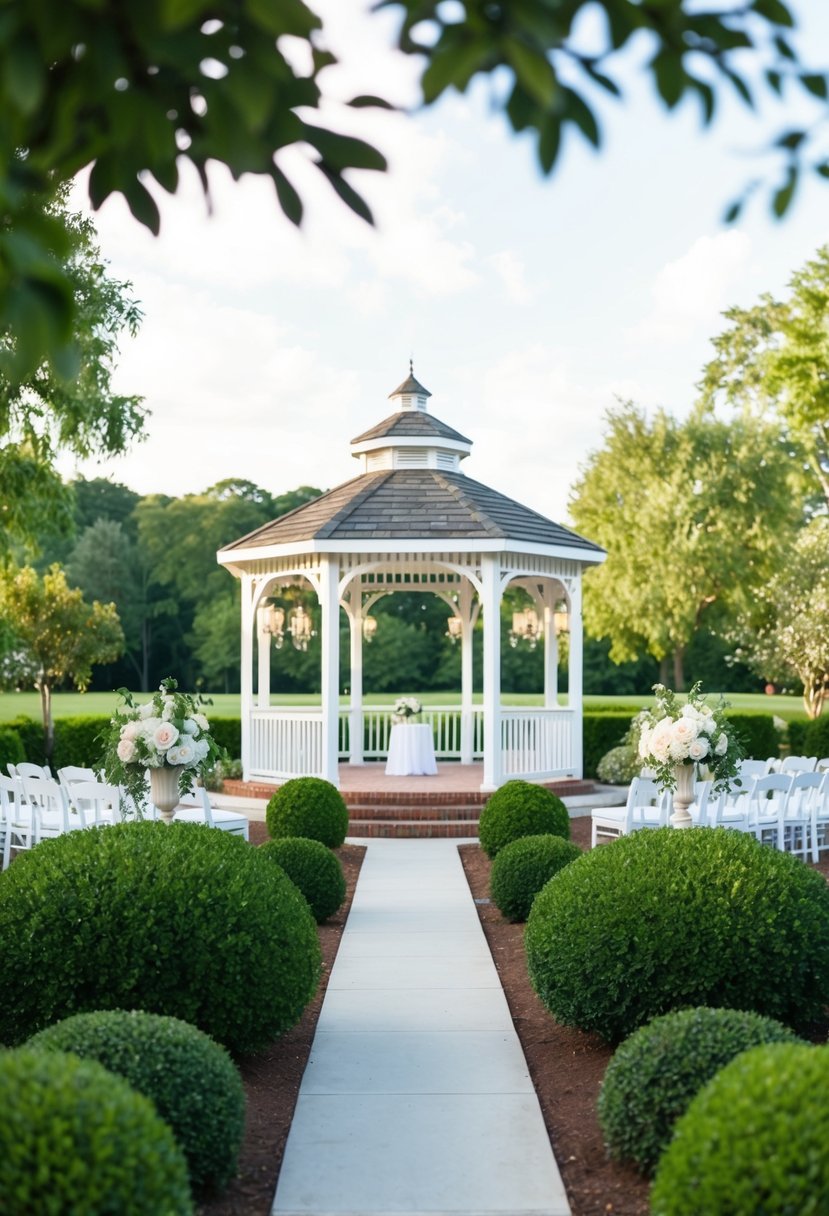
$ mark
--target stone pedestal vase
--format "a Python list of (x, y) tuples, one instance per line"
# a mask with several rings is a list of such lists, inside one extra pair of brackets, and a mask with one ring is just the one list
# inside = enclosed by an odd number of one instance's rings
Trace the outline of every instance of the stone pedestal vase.
[(682, 763), (675, 765), (674, 770), (676, 781), (676, 787), (673, 797), (673, 813), (670, 820), (672, 826), (676, 828), (685, 828), (693, 826), (693, 820), (687, 809), (694, 802), (694, 789), (697, 767), (695, 763), (686, 764)]
[(150, 769), (150, 792), (151, 800), (158, 810), (164, 822), (170, 824), (174, 817), (174, 812), (180, 801), (179, 781), (184, 766), (165, 766)]

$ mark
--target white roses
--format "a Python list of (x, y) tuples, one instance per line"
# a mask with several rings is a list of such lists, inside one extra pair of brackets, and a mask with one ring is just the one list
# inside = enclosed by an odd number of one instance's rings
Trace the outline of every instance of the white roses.
[(712, 710), (705, 702), (697, 683), (689, 693), (687, 703), (681, 704), (675, 694), (660, 685), (655, 685), (656, 705), (653, 710), (644, 714), (639, 737), (639, 754), (646, 767), (652, 770), (662, 788), (673, 788), (675, 765), (705, 762), (718, 784), (727, 782), (736, 770), (736, 762), (743, 753), (724, 714), (724, 703)]

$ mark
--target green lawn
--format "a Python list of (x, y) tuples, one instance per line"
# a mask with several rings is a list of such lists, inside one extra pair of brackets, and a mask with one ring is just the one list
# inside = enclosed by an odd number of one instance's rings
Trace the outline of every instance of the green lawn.
[[(54, 694), (53, 713), (56, 718), (81, 715), (110, 715), (118, 701), (114, 693), (80, 693), (67, 692)], [(761, 694), (725, 694), (727, 700), (736, 708), (771, 712), (785, 718), (804, 715), (803, 703), (800, 697), (768, 696)], [(23, 715), (40, 720), (40, 697), (34, 692), (0, 694), (0, 722)], [(365, 703), (371, 705), (391, 704), (398, 695), (415, 695), (428, 705), (459, 705), (460, 692), (425, 693), (402, 690), (399, 694), (366, 694)], [(606, 697), (588, 697), (584, 699), (586, 709), (596, 706), (638, 709), (650, 703), (648, 696)], [(218, 716), (239, 716), (239, 694), (216, 694), (211, 697), (213, 703), (206, 713)], [(543, 697), (535, 694), (508, 694), (504, 699), (507, 704), (529, 706), (543, 704)], [(288, 705), (314, 705), (320, 698), (309, 694), (281, 698), (280, 703)], [(136, 700), (143, 701), (148, 699), (149, 694), (135, 693)], [(715, 701), (718, 694), (711, 694), (711, 702)], [(347, 705), (347, 698), (343, 697), (340, 702)], [(481, 699), (478, 694), (475, 699), (479, 704)]]

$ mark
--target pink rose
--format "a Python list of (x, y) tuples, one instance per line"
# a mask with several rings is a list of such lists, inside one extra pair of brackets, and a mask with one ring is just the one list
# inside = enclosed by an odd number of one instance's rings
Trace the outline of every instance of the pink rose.
[(153, 742), (159, 751), (166, 751), (175, 744), (179, 736), (179, 730), (170, 722), (165, 721), (160, 724), (153, 733)]

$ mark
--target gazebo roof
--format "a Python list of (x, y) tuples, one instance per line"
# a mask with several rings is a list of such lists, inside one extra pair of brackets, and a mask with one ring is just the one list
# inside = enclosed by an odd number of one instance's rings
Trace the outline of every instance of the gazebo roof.
[(392, 436), (403, 437), (410, 436), (415, 437), (449, 439), (469, 445), (473, 442), (433, 415), (425, 412), (408, 410), (395, 413), (353, 439), (351, 443), (355, 445), (369, 440)]
[(396, 469), (362, 474), (226, 546), (224, 553), (317, 541), (359, 542), (409, 540), (458, 542), (482, 540), (497, 540), (578, 550), (583, 560), (589, 554), (600, 561), (605, 550), (570, 530), (461, 473), (426, 469)]

